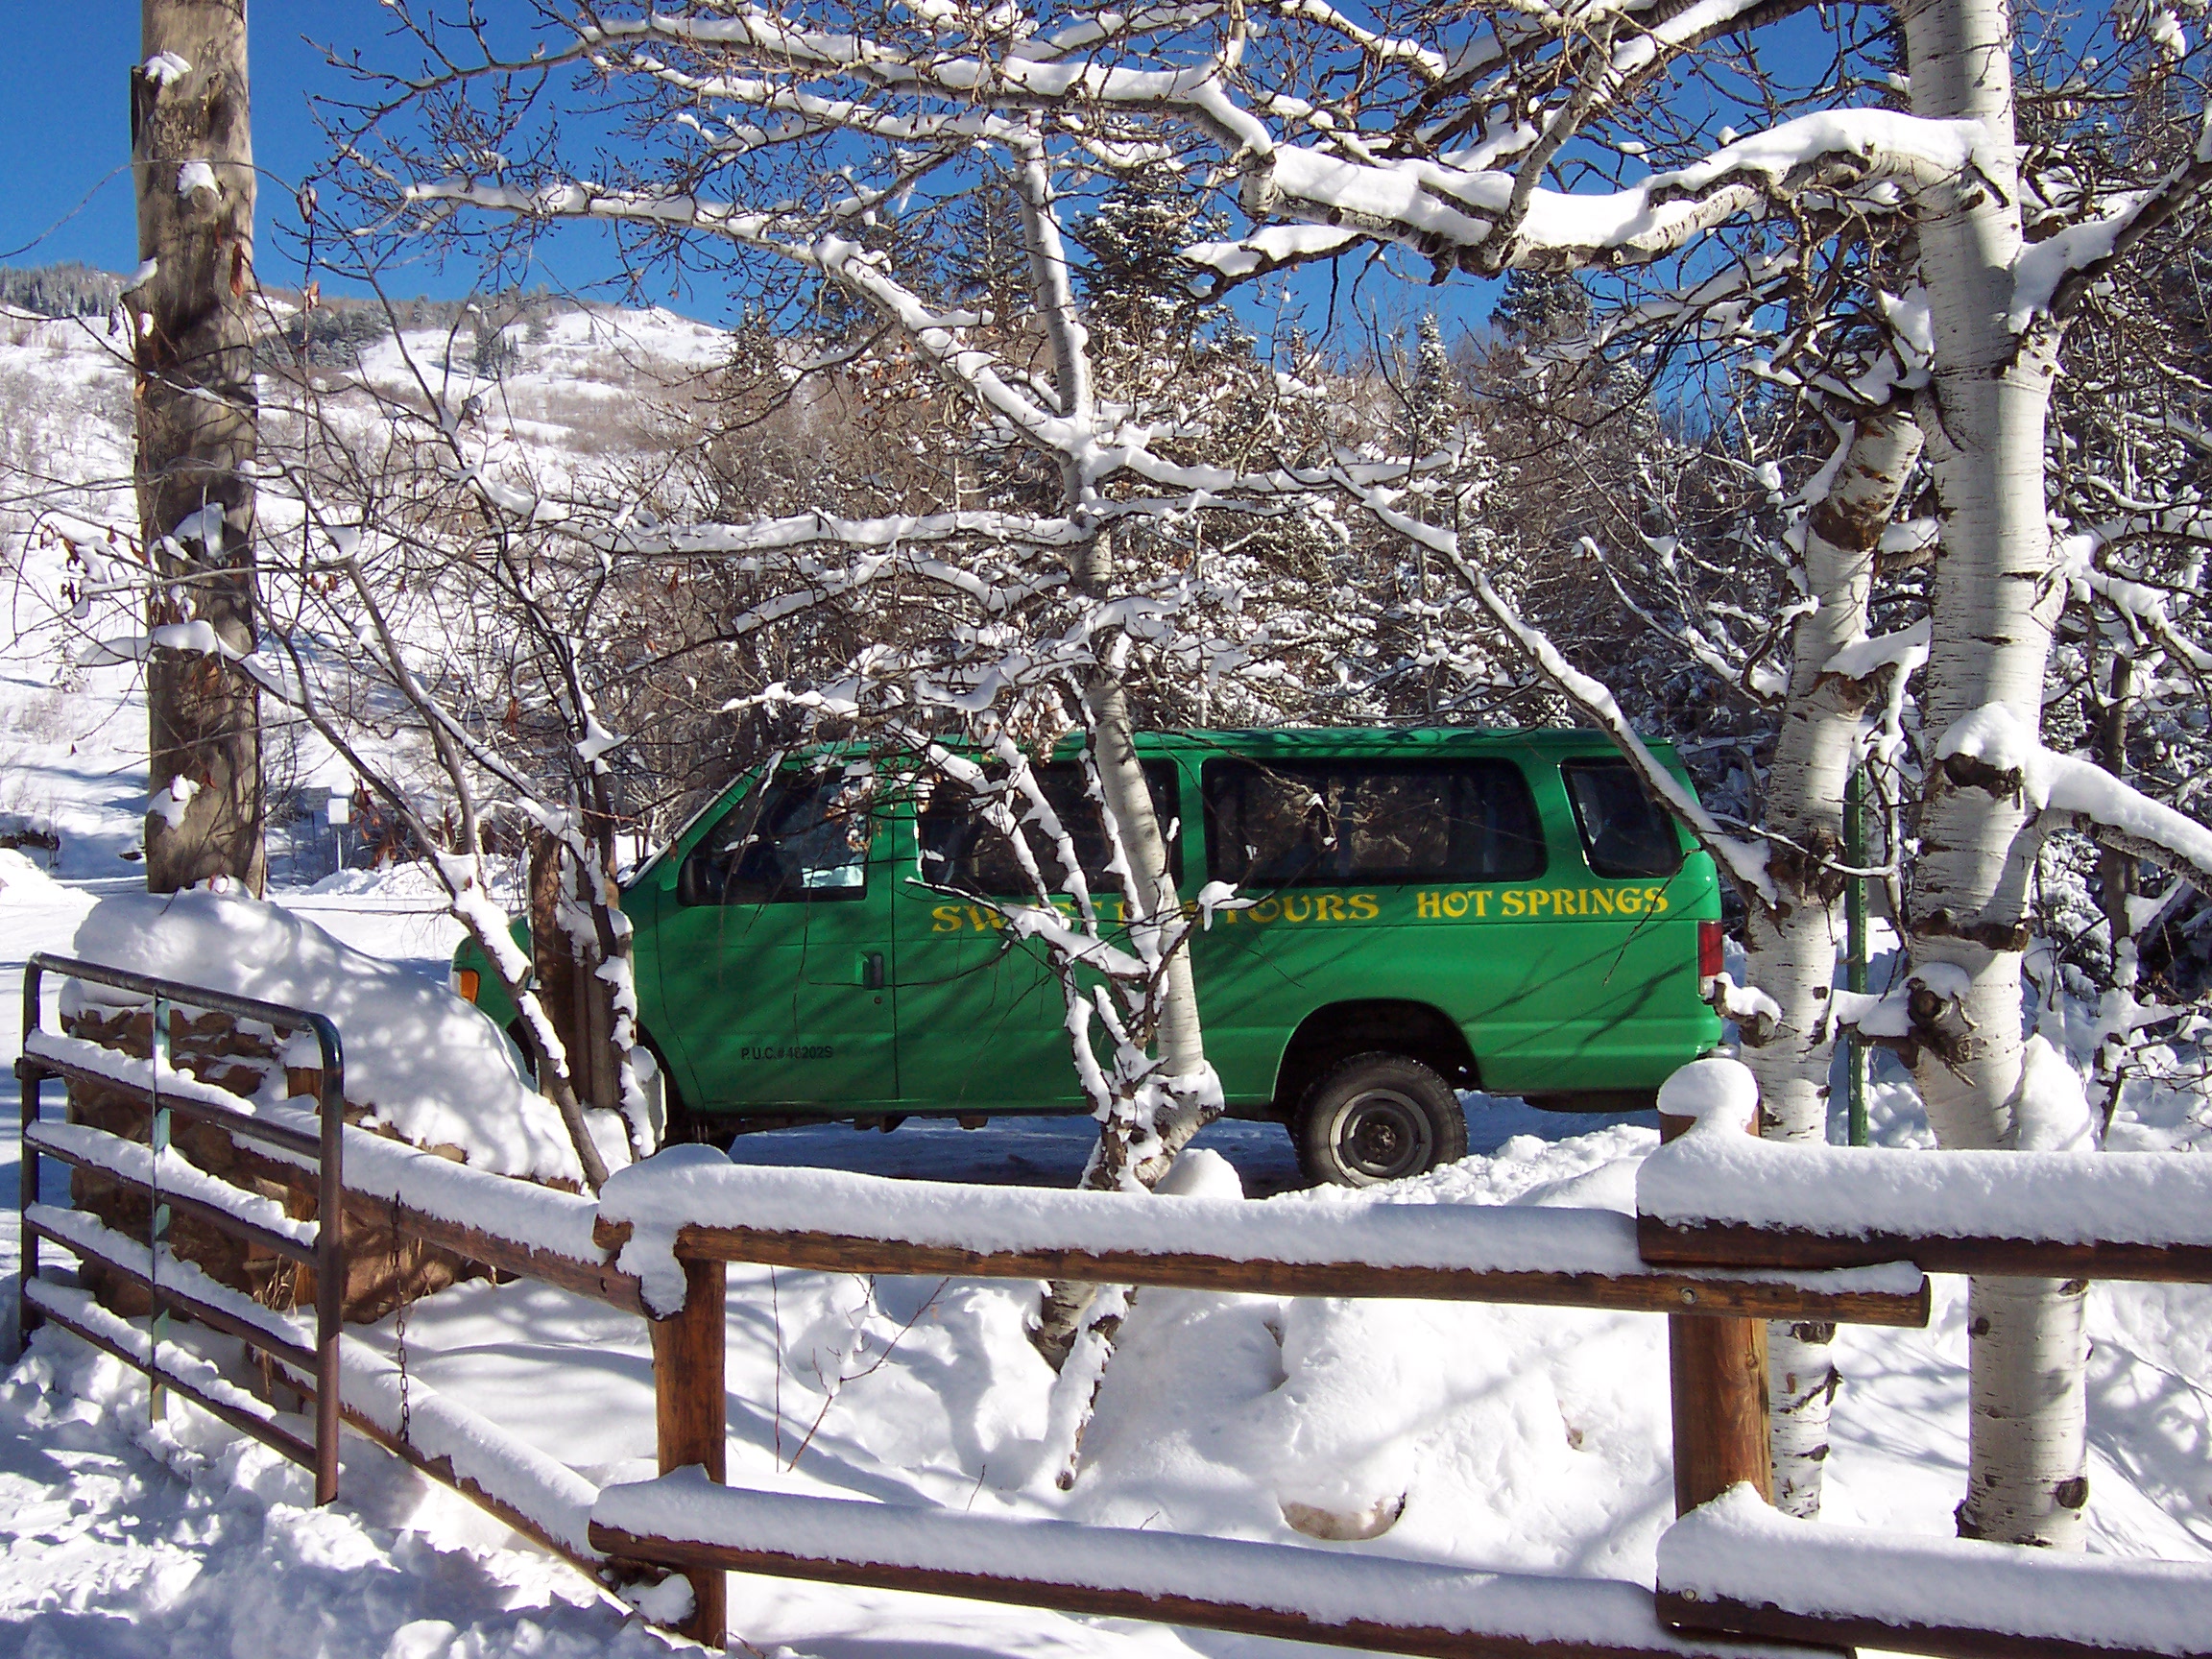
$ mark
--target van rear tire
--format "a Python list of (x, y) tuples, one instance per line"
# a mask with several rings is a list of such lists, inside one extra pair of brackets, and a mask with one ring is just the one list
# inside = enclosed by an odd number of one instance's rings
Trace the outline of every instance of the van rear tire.
[(1368, 1052), (1342, 1061), (1310, 1087), (1296, 1115), (1295, 1133), (1300, 1167), (1310, 1180), (1358, 1188), (1419, 1174), (1467, 1156), (1467, 1124), (1456, 1095), (1441, 1075), (1422, 1062), (1397, 1053)]

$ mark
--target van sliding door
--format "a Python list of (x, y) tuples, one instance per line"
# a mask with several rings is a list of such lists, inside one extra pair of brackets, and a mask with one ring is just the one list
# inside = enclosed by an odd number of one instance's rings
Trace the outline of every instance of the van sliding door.
[[(1005, 933), (1002, 909), (1038, 901), (1005, 837), (984, 821), (960, 786), (948, 782), (936, 789), (917, 819), (918, 880), (903, 882), (895, 906), (901, 986), (900, 1075), (910, 1110), (996, 1114), (1035, 1110), (1064, 1111), (1084, 1103), (1068, 1036), (1066, 998), (1041, 947)], [(1100, 916), (1115, 925), (1123, 898), (1106, 864), (1104, 838), (1095, 805), (1086, 797), (1081, 763), (1064, 760), (1035, 768), (1045, 794), (1068, 829)], [(1176, 768), (1171, 761), (1147, 760), (1145, 770), (1162, 828), (1171, 830), (1181, 818)], [(1062, 870), (1051, 845), (1032, 828), (1024, 831), (1033, 857), (1050, 879)], [(1170, 871), (1180, 877), (1180, 835), (1170, 838)], [(1072, 901), (1060, 896), (1055, 904), (1071, 915)]]

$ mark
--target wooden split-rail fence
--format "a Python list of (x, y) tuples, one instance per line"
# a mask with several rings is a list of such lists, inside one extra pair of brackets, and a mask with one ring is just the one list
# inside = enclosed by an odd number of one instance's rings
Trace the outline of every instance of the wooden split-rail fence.
[[(330, 1497), (338, 1416), (611, 1584), (647, 1570), (681, 1572), (693, 1592), (682, 1630), (715, 1648), (729, 1636), (725, 1573), (734, 1571), (962, 1597), (1451, 1659), (1579, 1659), (1826, 1651), (1856, 1643), (1934, 1655), (2212, 1659), (2212, 1569), (1869, 1533), (1785, 1519), (1768, 1508), (1766, 1321), (1924, 1326), (1931, 1304), (1925, 1270), (2037, 1277), (2212, 1281), (2212, 1223), (2196, 1160), (2156, 1154), (2081, 1155), (2083, 1182), (2118, 1167), (2135, 1193), (2128, 1224), (2086, 1236), (2076, 1216), (2040, 1233), (2032, 1206), (2006, 1207), (2007, 1181), (2050, 1181), (2049, 1155), (1824, 1151), (1826, 1159), (1912, 1158), (1932, 1216), (1924, 1230), (1885, 1232), (1759, 1220), (1763, 1160), (1809, 1154), (1762, 1143), (1753, 1156), (1668, 1119), (1671, 1190), (1702, 1192), (1699, 1214), (1422, 1206), (1426, 1256), (1379, 1248), (1354, 1208), (1302, 1212), (1293, 1249), (1255, 1207), (1221, 1203), (1217, 1242), (1147, 1241), (1141, 1204), (1118, 1198), (1132, 1223), (1102, 1243), (1095, 1194), (1030, 1192), (994, 1220), (992, 1249), (967, 1249), (898, 1200), (904, 1184), (826, 1175), (844, 1216), (870, 1186), (882, 1193), (867, 1235), (749, 1220), (789, 1212), (795, 1171), (716, 1168), (711, 1200), (671, 1228), (682, 1307), (656, 1318), (640, 1277), (622, 1265), (635, 1222), (585, 1197), (543, 1191), (546, 1224), (503, 1233), (455, 1217), (514, 1213), (479, 1183), (514, 1184), (356, 1130), (331, 1131), (318, 1168), (325, 1184), (356, 1169), (410, 1233), (504, 1272), (545, 1282), (649, 1319), (660, 1478), (600, 1489), (418, 1382), (396, 1414), (387, 1359), (323, 1336), (321, 1294), (312, 1365), (296, 1318), (204, 1283), (170, 1252), (38, 1199), (38, 1160), (50, 1156), (147, 1189), (154, 1200), (236, 1213), (159, 1151), (41, 1116), (38, 1082), (57, 1077), (139, 1089), (155, 1110), (222, 1111), (209, 1088), (41, 1027), (37, 975), (56, 971), (154, 999), (316, 1033), (324, 1065), (291, 1081), (336, 1126), (344, 1063), (336, 1035), (316, 1015), (41, 956), (27, 976), (23, 1053), (25, 1321), (50, 1317), (317, 1469), (319, 1502)], [(1064, 1280), (1278, 1295), (1405, 1297), (1655, 1312), (1669, 1315), (1677, 1522), (1661, 1540), (1657, 1590), (1614, 1580), (1476, 1571), (1358, 1552), (972, 1515), (733, 1488), (726, 1484), (725, 1277), (732, 1262), (840, 1272)], [(170, 1308), (276, 1351), (294, 1386), (315, 1398), (316, 1443), (282, 1432), (270, 1407), (164, 1357), (158, 1337), (38, 1277), (37, 1238), (142, 1281)], [(1980, 1195), (1974, 1214), (2008, 1216), (2001, 1232), (1943, 1216), (1945, 1188)], [(334, 1283), (340, 1228), (315, 1234), (319, 1289)], [(1559, 1260), (1527, 1260), (1533, 1226)], [(1002, 1189), (965, 1194), (988, 1208)]]

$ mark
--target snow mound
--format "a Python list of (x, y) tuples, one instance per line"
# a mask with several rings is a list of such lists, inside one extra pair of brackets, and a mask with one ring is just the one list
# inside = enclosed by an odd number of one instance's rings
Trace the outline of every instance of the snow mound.
[(65, 897), (68, 892), (30, 857), (15, 848), (0, 848), (0, 902), (49, 902)]
[[(556, 1112), (524, 1076), (501, 1032), (472, 1005), (415, 973), (355, 950), (299, 915), (235, 891), (200, 889), (174, 895), (121, 895), (103, 900), (86, 917), (74, 938), (73, 954), (93, 962), (325, 1013), (336, 1023), (344, 1045), (348, 1098), (418, 1146), (459, 1146), (472, 1167), (541, 1180), (578, 1177), (577, 1164)], [(68, 1006), (126, 1004), (137, 1000), (105, 987), (74, 983)]]
[(1700, 1121), (1710, 1118), (1724, 1128), (1746, 1131), (1755, 1121), (1759, 1107), (1758, 1086), (1752, 1072), (1740, 1062), (1726, 1057), (1710, 1057), (1685, 1065), (1670, 1075), (1660, 1089), (1657, 1105), (1662, 1116), (1692, 1118)]

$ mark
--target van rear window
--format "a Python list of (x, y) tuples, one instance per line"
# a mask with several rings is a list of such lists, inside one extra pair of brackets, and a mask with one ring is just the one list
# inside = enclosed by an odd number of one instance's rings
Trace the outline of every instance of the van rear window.
[(1517, 765), (1502, 760), (1330, 761), (1265, 765), (1242, 759), (1215, 759), (1203, 767), (1209, 877), (1253, 890), (1288, 886), (1527, 879), (1543, 873), (1546, 850), (1533, 798)]
[[(922, 878), (932, 884), (994, 896), (1033, 896), (1033, 888), (1006, 839), (984, 820), (958, 786), (937, 788), (917, 823)], [(1088, 886), (1097, 892), (1112, 884), (1102, 818), (1095, 803), (1090, 798), (1081, 762), (1052, 762), (1034, 768), (1042, 792), (1070, 837)], [(1183, 873), (1177, 769), (1171, 761), (1150, 761), (1143, 765), (1155, 813), (1167, 842), (1169, 878), (1179, 883)], [(1061, 867), (1049, 842), (1035, 826), (1023, 824), (1023, 836), (1039, 868), (1055, 886), (1061, 879)]]
[(1626, 760), (1593, 759), (1565, 762), (1561, 768), (1591, 871), (1604, 878), (1665, 877), (1676, 873), (1684, 856), (1673, 821), (1649, 796)]

